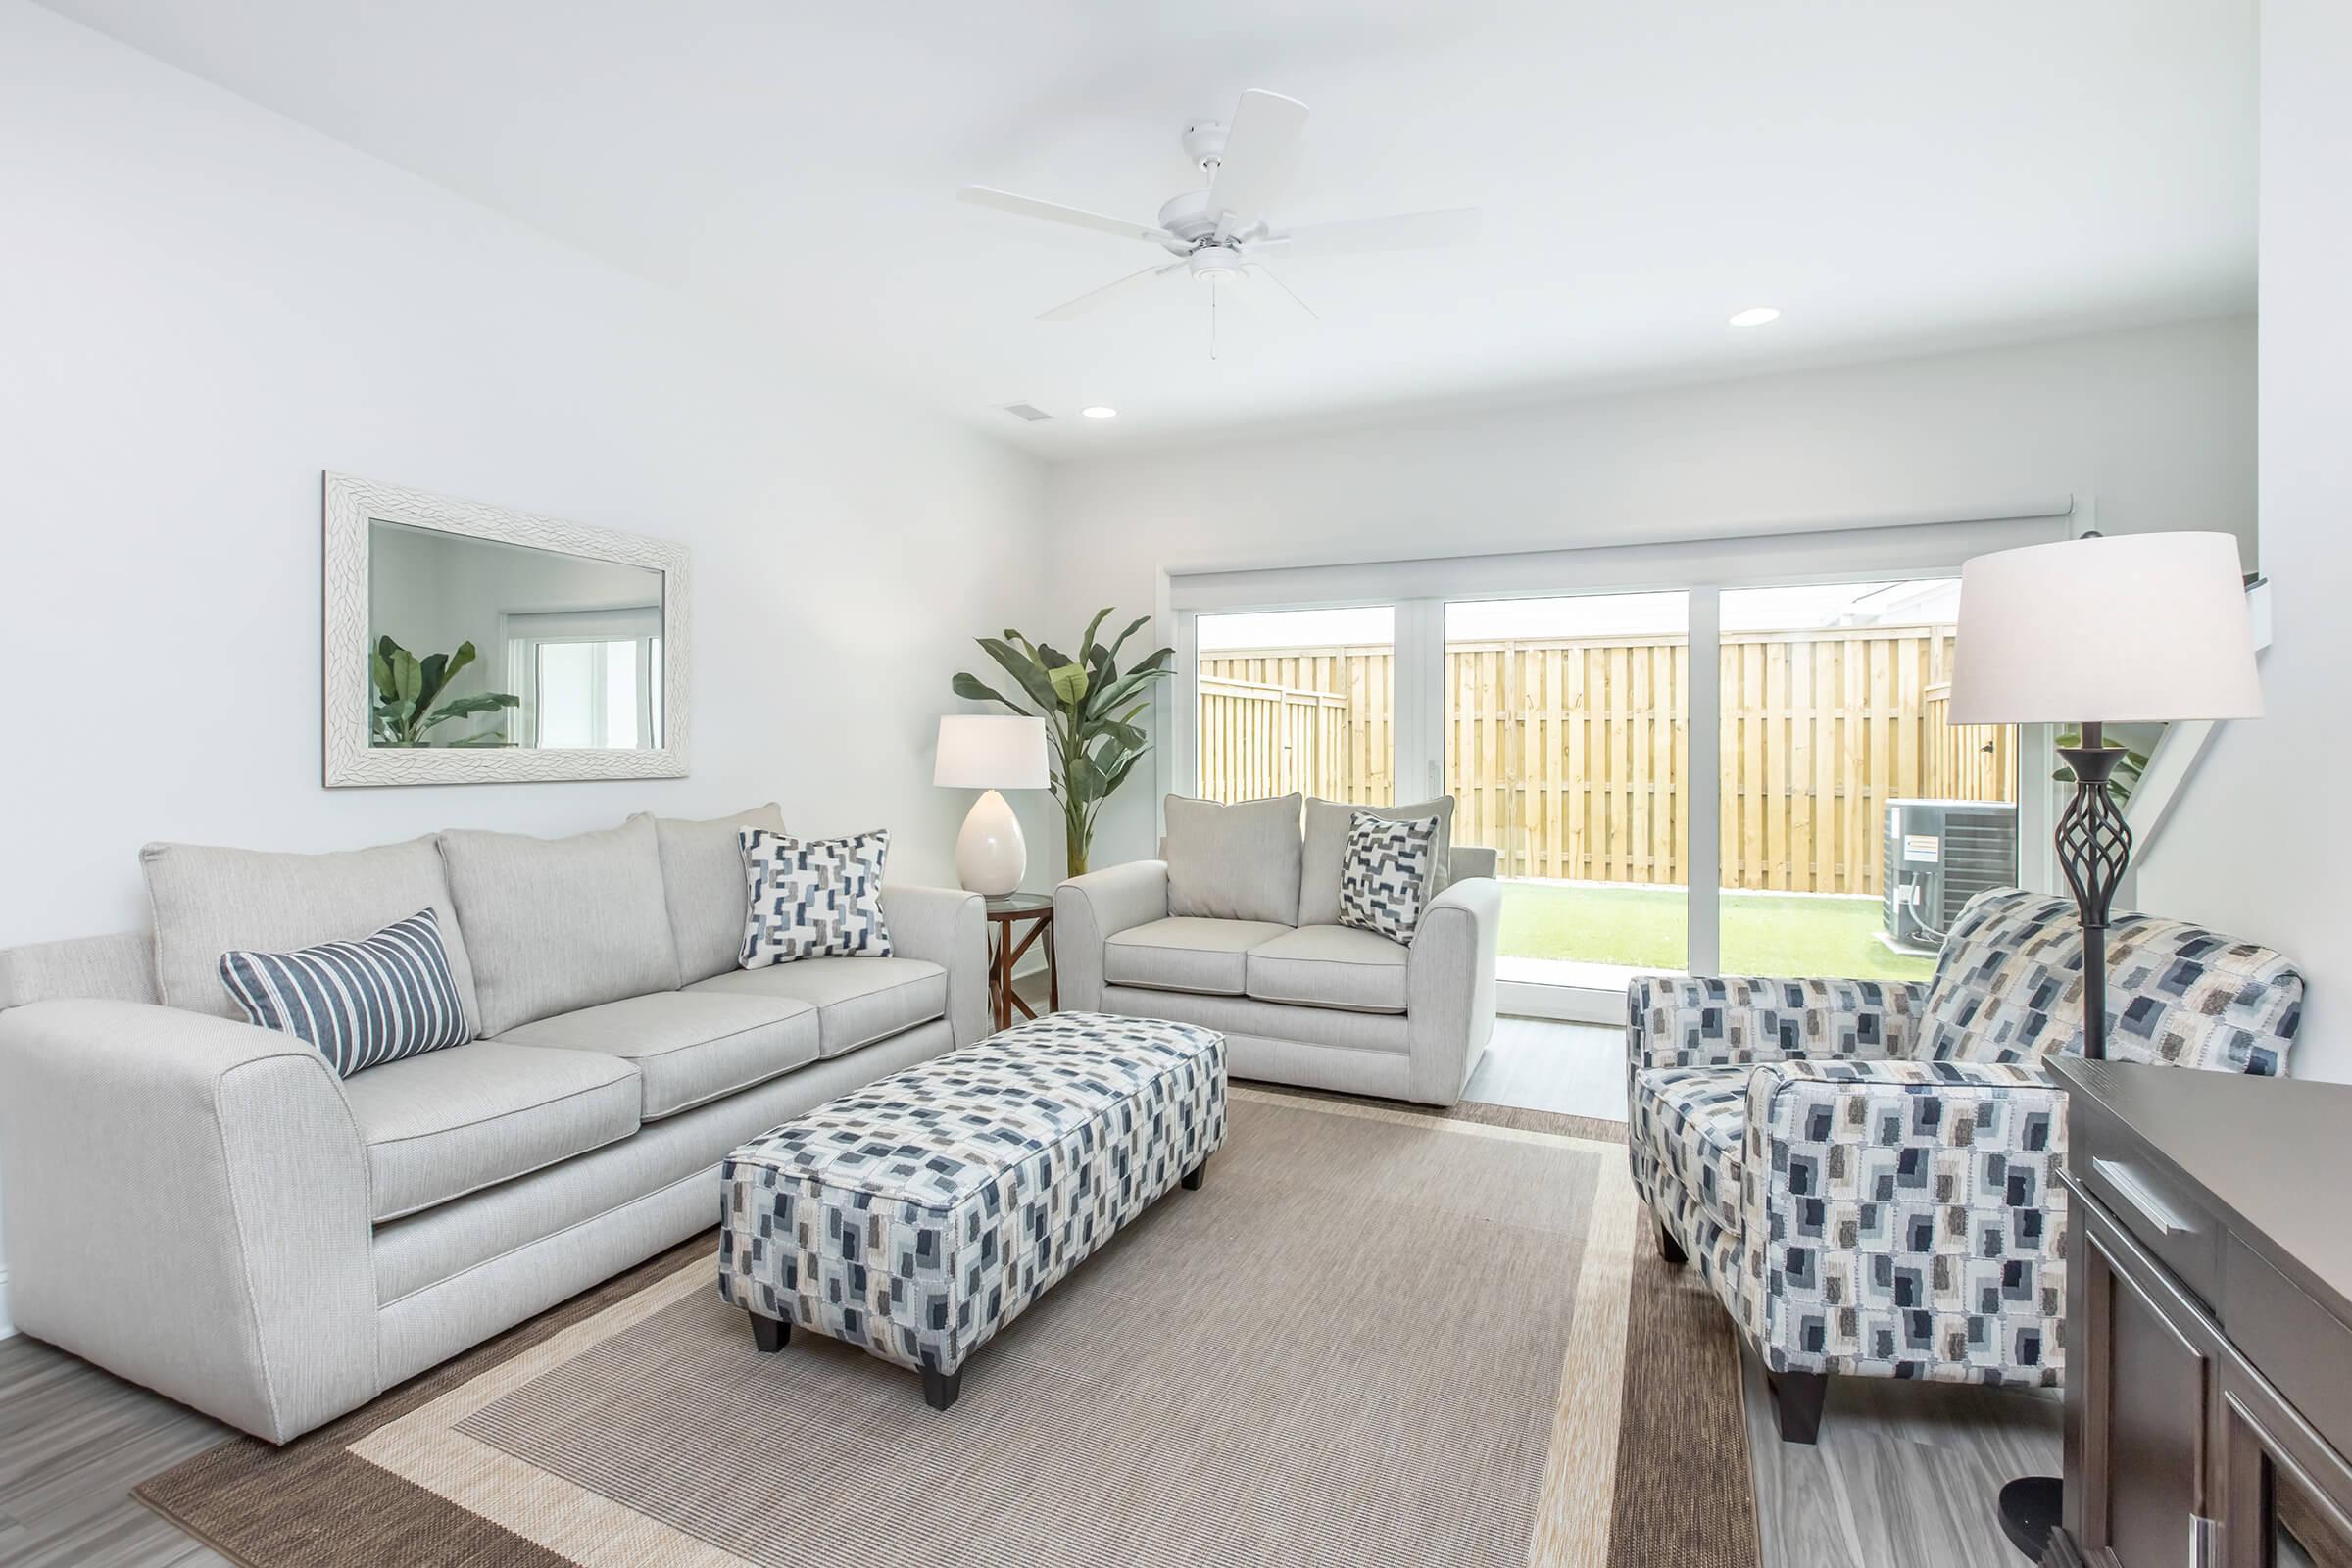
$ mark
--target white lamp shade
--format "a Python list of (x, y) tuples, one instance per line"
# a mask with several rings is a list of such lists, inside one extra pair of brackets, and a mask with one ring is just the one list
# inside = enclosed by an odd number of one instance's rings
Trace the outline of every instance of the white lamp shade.
[(2171, 721), (2259, 716), (2262, 703), (2234, 535), (2208, 532), (2175, 532), (2084, 538), (1995, 553), (1964, 564), (1949, 714), (1954, 724)]
[(934, 784), (942, 787), (1002, 790), (1046, 788), (1049, 780), (1045, 726), (1042, 718), (1007, 715), (946, 715), (940, 721)]

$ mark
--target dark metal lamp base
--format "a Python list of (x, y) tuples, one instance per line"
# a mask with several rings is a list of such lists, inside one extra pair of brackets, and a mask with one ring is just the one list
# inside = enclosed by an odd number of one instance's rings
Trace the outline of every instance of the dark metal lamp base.
[(2059, 1477), (2035, 1476), (2016, 1479), (2006, 1484), (1999, 1493), (1998, 1505), (2001, 1525), (2006, 1538), (2033, 1562), (2041, 1563), (2051, 1539), (2060, 1525), (2063, 1509), (2063, 1483)]

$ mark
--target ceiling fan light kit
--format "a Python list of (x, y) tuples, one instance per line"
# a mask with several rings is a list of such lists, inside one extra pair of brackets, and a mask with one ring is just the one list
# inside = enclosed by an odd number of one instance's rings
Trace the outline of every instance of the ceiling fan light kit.
[(1180, 140), (1187, 158), (1206, 178), (1202, 187), (1178, 193), (1160, 206), (1155, 223), (1142, 223), (986, 187), (965, 187), (960, 199), (1026, 217), (1136, 238), (1155, 245), (1178, 260), (1143, 269), (1039, 315), (1044, 321), (1070, 320), (1181, 269), (1197, 281), (1216, 286), (1258, 275), (1275, 284), (1279, 296), (1312, 318), (1317, 314), (1266, 266), (1267, 259), (1404, 250), (1466, 243), (1477, 236), (1478, 210), (1465, 208), (1342, 220), (1277, 231), (1265, 214), (1288, 181), (1309, 111), (1303, 102), (1255, 88), (1244, 93), (1232, 122), (1200, 121), (1185, 126)]

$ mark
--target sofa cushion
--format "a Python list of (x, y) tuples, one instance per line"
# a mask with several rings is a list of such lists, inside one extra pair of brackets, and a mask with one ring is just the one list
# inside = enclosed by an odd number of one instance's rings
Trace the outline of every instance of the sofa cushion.
[(781, 835), (785, 829), (780, 805), (772, 802), (733, 815), (710, 819), (653, 818), (667, 910), (682, 983), (690, 983), (736, 967), (745, 935), (749, 899), (739, 829), (750, 827)]
[(1648, 1068), (1635, 1075), (1632, 1137), (1642, 1142), (1661, 1169), (1701, 1204), (1716, 1222), (1736, 1234), (1739, 1230), (1749, 1064)]
[(1404, 1013), (1407, 1009), (1407, 948), (1374, 933), (1337, 925), (1303, 926), (1248, 950), (1246, 961), (1246, 994), (1261, 1001), (1377, 1013)]
[(167, 1005), (237, 1020), (244, 1016), (220, 979), (220, 960), (230, 950), (284, 952), (334, 941), (359, 941), (428, 906), (435, 911), (453, 978), (476, 1034), (483, 1031), (474, 975), (441, 858), (432, 838), (422, 838), (393, 845), (322, 854), (277, 853), (166, 843), (149, 844), (140, 852), (153, 921), (158, 995)]
[(947, 1014), (947, 972), (941, 965), (918, 958), (860, 956), (810, 957), (756, 969), (730, 971), (686, 988), (689, 995), (732, 995), (795, 1001), (816, 1010), (819, 1055), (829, 1058)]
[(370, 1165), (372, 1218), (380, 1221), (418, 1211), (629, 1136), (640, 1124), (641, 1094), (635, 1069), (623, 1060), (591, 1053), (483, 1040), (392, 1062), (346, 1080), (344, 1089)]
[(453, 831), (440, 835), (440, 850), (473, 967), (480, 1009), (476, 1032), (493, 1037), (539, 1018), (679, 985), (679, 967), (668, 916), (656, 830), (651, 820), (640, 816), (612, 829), (551, 840), (511, 833)]
[(1438, 818), (1432, 873), (1424, 893), (1424, 903), (1440, 894), (1450, 879), (1451, 838), (1454, 798), (1448, 795), (1430, 801), (1391, 807), (1359, 805), (1310, 798), (1304, 804), (1298, 924), (1301, 926), (1338, 924), (1341, 917), (1341, 893), (1350, 821), (1354, 812), (1362, 811), (1387, 820), (1406, 820), (1434, 816)]
[(1275, 922), (1174, 916), (1119, 931), (1104, 942), (1103, 973), (1106, 983), (1168, 991), (1234, 996), (1247, 994), (1247, 954), (1260, 945), (1288, 934), (1292, 928)]
[(1177, 796), (1166, 798), (1163, 854), (1168, 865), (1168, 910), (1171, 915), (1293, 925), (1298, 923), (1301, 841), (1299, 822), (1301, 795), (1293, 795), (1228, 805)]
[(815, 1007), (798, 999), (759, 995), (681, 991), (653, 993), (537, 1020), (498, 1037), (515, 1044), (593, 1052), (622, 1059), (636, 1068), (642, 1084), (642, 1119), (654, 1121), (770, 1079), (818, 1058), (819, 1017)]

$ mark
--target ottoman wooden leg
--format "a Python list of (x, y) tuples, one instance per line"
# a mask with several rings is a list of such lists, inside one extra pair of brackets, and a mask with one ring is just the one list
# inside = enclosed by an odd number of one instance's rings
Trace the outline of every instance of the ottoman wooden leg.
[(783, 1348), (790, 1341), (791, 1324), (754, 1312), (749, 1314), (757, 1349), (761, 1352), (774, 1352)]
[(1657, 1240), (1662, 1256), (1667, 1263), (1678, 1266), (1684, 1265), (1688, 1260), (1686, 1250), (1662, 1222), (1657, 1225)]
[(1189, 1191), (1197, 1191), (1201, 1188), (1204, 1176), (1205, 1159), (1181, 1177), (1180, 1184), (1183, 1189)]
[(952, 1373), (944, 1373), (932, 1366), (926, 1366), (921, 1370), (925, 1402), (936, 1411), (945, 1411), (955, 1403), (959, 1396), (961, 1369)]
[(1774, 1398), (1779, 1431), (1785, 1443), (1809, 1446), (1817, 1443), (1829, 1379), (1826, 1374), (1788, 1371), (1769, 1375), (1768, 1382)]

